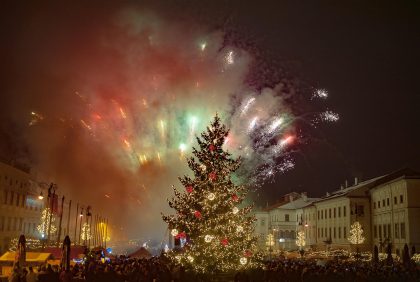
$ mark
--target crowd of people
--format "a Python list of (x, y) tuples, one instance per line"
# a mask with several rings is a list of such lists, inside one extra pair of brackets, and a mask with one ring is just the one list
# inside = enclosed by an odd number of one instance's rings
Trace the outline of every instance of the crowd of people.
[(49, 265), (40, 267), (36, 273), (32, 267), (22, 270), (14, 269), (13, 273), (9, 278), (9, 282), (65, 282), (76, 281), (109, 282), (113, 281), (120, 282), (137, 282), (204, 281), (236, 281), (240, 282), (257, 281), (267, 282), (284, 281), (338, 281), (342, 282), (347, 281), (420, 281), (420, 268), (414, 264), (407, 265), (397, 262), (390, 264), (385, 262), (374, 264), (370, 262), (333, 260), (323, 261), (312, 259), (280, 259), (267, 261), (264, 267), (257, 269), (239, 272), (235, 274), (224, 276), (211, 276), (196, 275), (179, 266), (173, 264), (163, 257), (155, 257), (148, 259), (141, 259), (119, 258), (109, 262), (89, 261), (83, 264), (76, 264), (68, 270), (60, 270), (58, 266)]

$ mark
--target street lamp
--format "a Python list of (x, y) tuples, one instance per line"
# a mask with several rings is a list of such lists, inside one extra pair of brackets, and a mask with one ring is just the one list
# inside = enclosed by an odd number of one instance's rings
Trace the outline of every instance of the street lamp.
[(39, 200), (43, 200), (44, 197), (42, 191), (41, 191), (39, 196), (38, 197)]

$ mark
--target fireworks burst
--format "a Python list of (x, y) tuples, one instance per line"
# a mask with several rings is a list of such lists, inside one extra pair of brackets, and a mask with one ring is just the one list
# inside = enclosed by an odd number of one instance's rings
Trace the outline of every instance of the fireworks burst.
[[(142, 22), (140, 26), (137, 21), (124, 18), (118, 36), (121, 42), (109, 41), (107, 45), (121, 51), (115, 60), (120, 62), (124, 67), (120, 69), (100, 69), (101, 77), (119, 77), (111, 82), (102, 81), (97, 78), (90, 80), (71, 96), (83, 106), (65, 117), (57, 116), (63, 124), (82, 129), (95, 146), (102, 146), (120, 166), (137, 173), (145, 166), (156, 164), (160, 167), (170, 166), (187, 156), (196, 142), (195, 136), (203, 131), (216, 112), (231, 129), (228, 137), (225, 141), (225, 147), (235, 156), (242, 156), (243, 164), (238, 174), (240, 181), (253, 185), (261, 185), (279, 173), (292, 169), (294, 165), (290, 147), (299, 145), (299, 140), (295, 124), (296, 116), (286, 98), (293, 90), (287, 89), (282, 81), (273, 87), (258, 90), (248, 85), (246, 77), (252, 65), (253, 53), (224, 43), (221, 34), (202, 34), (200, 30), (186, 32), (178, 26), (160, 20), (159, 28), (152, 24), (153, 20)], [(326, 111), (316, 117), (322, 121), (335, 122), (340, 117), (331, 111)], [(319, 89), (309, 94), (308, 100), (315, 98), (326, 99), (329, 93), (324, 89)], [(30, 127), (45, 119), (42, 115), (32, 112)], [(142, 14), (137, 14), (138, 18), (142, 18)]]

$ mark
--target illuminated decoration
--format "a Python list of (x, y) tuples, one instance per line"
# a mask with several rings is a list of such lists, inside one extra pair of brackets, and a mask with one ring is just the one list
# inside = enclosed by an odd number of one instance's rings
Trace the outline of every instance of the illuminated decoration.
[(220, 240), (221, 245), (226, 246), (230, 243), (229, 242), (227, 238), (224, 238)]
[[(28, 237), (30, 238), (25, 238), (26, 242), (25, 245), (27, 250), (33, 250), (40, 249), (42, 246), (42, 242), (38, 239)], [(16, 251), (16, 249), (18, 245), (19, 239), (18, 237), (14, 237), (14, 238), (10, 240), (9, 245), (9, 251)]]
[(359, 244), (363, 244), (364, 240), (365, 242), (365, 237), (361, 234), (363, 234), (363, 229), (361, 225), (358, 221), (355, 221), (351, 226), (349, 231), (350, 235), (347, 239), (352, 244), (358, 245)]
[(193, 191), (193, 187), (192, 186), (188, 186), (187, 185), (186, 190), (188, 193), (192, 193)]
[(243, 265), (245, 265), (247, 263), (248, 259), (245, 257), (241, 257), (240, 259), (240, 263)]
[(195, 259), (191, 256), (187, 256), (188, 261), (192, 263), (194, 260)]
[(164, 251), (166, 253), (170, 251), (170, 250), (167, 244), (165, 244)]
[(296, 244), (301, 250), (306, 244), (305, 232), (303, 231), (299, 231), (297, 235), (296, 242)]
[(275, 244), (274, 235), (272, 234), (268, 234), (266, 238), (266, 246), (270, 247), (274, 245)]
[(211, 172), (209, 175), (209, 179), (213, 181), (216, 180), (217, 176), (215, 172)]
[(202, 164), (201, 163), (200, 167), (202, 171), (206, 171), (207, 168), (206, 165)]
[(210, 243), (213, 239), (213, 236), (211, 235), (205, 235), (204, 239), (206, 243)]
[[(55, 217), (53, 214), (51, 217), (50, 209), (48, 208), (44, 208), (42, 211), (40, 220), (40, 224), (37, 227), (37, 229), (41, 236), (41, 238), (47, 238), (45, 237), (49, 234), (47, 233), (54, 234), (57, 230), (57, 229), (55, 225)], [(49, 232), (48, 228), (50, 227), (51, 228), (50, 232)], [(50, 222), (50, 217), (51, 219), (51, 225)]]
[(215, 194), (213, 193), (209, 193), (207, 198), (211, 201), (213, 201), (215, 198)]
[[(231, 181), (231, 174), (239, 168), (241, 161), (232, 158), (230, 153), (224, 151), (222, 147), (228, 134), (228, 128), (220, 123), (220, 119), (217, 115), (208, 130), (201, 134), (201, 138), (197, 138), (199, 150), (193, 148), (192, 152), (196, 158), (187, 158), (189, 167), (194, 172), (195, 178), (187, 176), (179, 178), (184, 187), (194, 186), (194, 191), (193, 195), (187, 192), (181, 193), (174, 188), (175, 196), (169, 200), (169, 206), (175, 210), (175, 214), (184, 214), (188, 216), (182, 217), (174, 215), (163, 216), (164, 221), (169, 225), (188, 234), (185, 244), (181, 252), (173, 253), (169, 251), (168, 256), (178, 261), (185, 267), (200, 273), (233, 271), (259, 265), (260, 254), (250, 255), (245, 265), (240, 262), (247, 250), (256, 250), (257, 238), (253, 236), (255, 217), (248, 216), (252, 208), (251, 206), (242, 206), (248, 187), (236, 185)], [(200, 170), (200, 164), (205, 164), (207, 168), (207, 173)], [(239, 213), (239, 208), (235, 206), (241, 204), (241, 213)], [(214, 151), (210, 150), (210, 145), (214, 145)]]
[(81, 231), (81, 239), (84, 241), (86, 241), (92, 238), (91, 232), (89, 224), (85, 223), (83, 223)]
[(103, 234), (104, 234), (104, 237), (106, 233), (106, 238), (103, 239), (104, 241), (109, 242), (111, 239), (110, 235), (112, 230), (111, 230), (109, 225), (108, 225), (104, 222), (99, 222), (97, 227), (98, 229), (98, 233)]
[(172, 229), (171, 231), (171, 235), (174, 236), (174, 237), (178, 235), (178, 230), (176, 229)]
[(195, 210), (194, 215), (197, 219), (201, 219), (202, 216), (200, 211), (196, 211)]

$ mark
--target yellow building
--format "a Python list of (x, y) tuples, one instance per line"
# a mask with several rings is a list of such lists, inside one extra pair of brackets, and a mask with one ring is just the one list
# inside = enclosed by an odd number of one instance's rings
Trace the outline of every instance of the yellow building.
[[(275, 242), (281, 248), (291, 250), (298, 248), (292, 240), (297, 232), (304, 231), (306, 239), (306, 248), (323, 250), (327, 247), (334, 249), (349, 249), (372, 250), (374, 245), (385, 251), (384, 247), (390, 242), (394, 253), (400, 254), (405, 244), (420, 250), (420, 173), (407, 169), (403, 169), (388, 174), (360, 182), (356, 179), (352, 185), (344, 185), (340, 189), (327, 194), (319, 199), (308, 199), (305, 194), (292, 193), (285, 195), (300, 195), (278, 205), (254, 212), (257, 218), (255, 233), (261, 238), (272, 233), (275, 237)], [(364, 243), (357, 246), (350, 244), (349, 239), (351, 225), (356, 221), (360, 223), (363, 231)], [(261, 239), (259, 246), (264, 249), (263, 239)], [(284, 236), (285, 231), (289, 231), (292, 236)]]
[(43, 201), (38, 199), (41, 189), (33, 176), (27, 171), (0, 162), (0, 255), (8, 250), (10, 240), (23, 234), (28, 237), (38, 237), (36, 227), (39, 223), (41, 209), (43, 205)]

